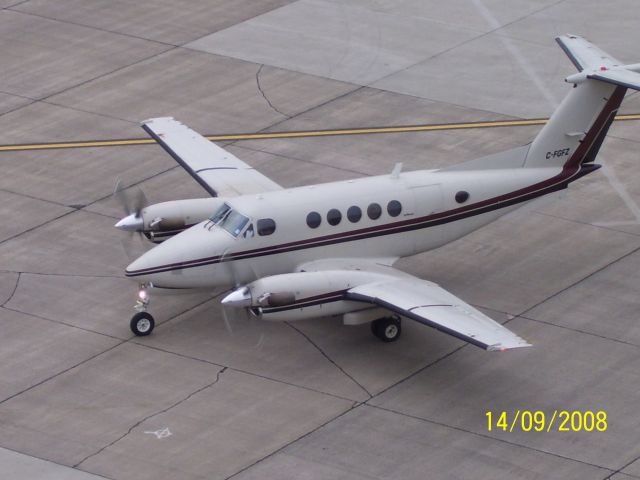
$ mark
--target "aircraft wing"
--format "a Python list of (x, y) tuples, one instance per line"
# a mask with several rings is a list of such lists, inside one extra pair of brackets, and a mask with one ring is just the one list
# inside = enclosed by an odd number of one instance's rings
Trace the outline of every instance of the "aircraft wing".
[(347, 299), (371, 303), (387, 309), (405, 317), (434, 328), (490, 351), (503, 350), (531, 346), (527, 342), (506, 328), (455, 296), (434, 283), (406, 275), (400, 277), (392, 277), (363, 284), (350, 289), (346, 293)]
[(268, 191), (278, 190), (283, 188), (239, 159), (180, 122), (170, 117), (150, 119), (142, 123), (142, 128), (166, 151), (208, 192), (213, 196), (230, 197), (247, 194), (253, 194)]

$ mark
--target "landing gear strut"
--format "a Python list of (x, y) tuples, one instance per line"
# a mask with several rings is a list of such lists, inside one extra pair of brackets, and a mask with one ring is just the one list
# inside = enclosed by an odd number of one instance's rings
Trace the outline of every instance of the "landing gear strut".
[(371, 323), (371, 329), (373, 334), (383, 342), (392, 342), (397, 340), (401, 334), (401, 322), (399, 317), (395, 316), (385, 317), (376, 320)]
[(146, 311), (149, 303), (149, 297), (146, 289), (146, 285), (142, 284), (139, 289), (138, 298), (134, 307), (137, 312), (131, 319), (130, 326), (131, 331), (137, 336), (147, 336), (153, 331), (155, 324), (153, 316)]

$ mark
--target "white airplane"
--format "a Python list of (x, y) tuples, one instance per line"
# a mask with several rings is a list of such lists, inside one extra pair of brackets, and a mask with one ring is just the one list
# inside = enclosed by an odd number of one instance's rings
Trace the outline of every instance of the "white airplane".
[(371, 323), (373, 333), (387, 343), (401, 336), (400, 317), (411, 319), (490, 351), (530, 346), (526, 341), (436, 284), (399, 271), (392, 266), (400, 258), (435, 249), (472, 232), (532, 200), (566, 188), (572, 182), (600, 168), (594, 161), (628, 87), (640, 90), (640, 64), (625, 65), (578, 36), (566, 35), (556, 39), (580, 72), (565, 79), (574, 86), (531, 144), (443, 169), (402, 172), (399, 163), (389, 175), (285, 189), (187, 127), (169, 117), (144, 121), (143, 128), (213, 197), (169, 202), (148, 206), (134, 205), (129, 215), (116, 224), (117, 228), (142, 232), (154, 242), (162, 242), (129, 265), (124, 273), (139, 283), (139, 299), (130, 326), (135, 335), (149, 335), (154, 328), (154, 319), (147, 311), (151, 290), (235, 288), (222, 300), (223, 306), (244, 309), (261, 319), (281, 321), (342, 315), (345, 325)]

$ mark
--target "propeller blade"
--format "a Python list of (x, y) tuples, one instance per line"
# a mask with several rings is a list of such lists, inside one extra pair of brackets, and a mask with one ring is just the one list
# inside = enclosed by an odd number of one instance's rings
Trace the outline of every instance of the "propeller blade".
[(132, 195), (131, 202), (131, 206), (133, 209), (132, 213), (135, 213), (139, 217), (141, 212), (148, 203), (146, 197), (144, 193), (140, 187), (135, 187)]
[(133, 215), (136, 217), (140, 217), (140, 213), (148, 203), (147, 199), (143, 191), (137, 186), (126, 189), (123, 187), (121, 179), (118, 178), (115, 185), (113, 195), (121, 205), (126, 215)]
[[(264, 323), (250, 312), (246, 297), (244, 302), (232, 301), (236, 298), (232, 296), (230, 300), (222, 303), (222, 314), (225, 326), (231, 338), (241, 346), (252, 348), (257, 348), (261, 346), (264, 341)], [(232, 283), (233, 290), (224, 297), (225, 301), (235, 292), (244, 292), (244, 298), (251, 294), (242, 290), (242, 285), (236, 262), (227, 258), (230, 254), (229, 249), (222, 254), (220, 265), (227, 269), (228, 275)], [(252, 266), (250, 266), (254, 279), (258, 278)]]
[(258, 348), (264, 343), (265, 333), (264, 322), (251, 314), (248, 308), (244, 307), (237, 307), (222, 305), (222, 315), (225, 325), (227, 331), (231, 340), (239, 347), (252, 348)]
[(120, 242), (122, 246), (126, 256), (130, 263), (139, 257), (148, 250), (148, 246), (140, 232), (129, 231), (127, 235), (120, 239)]

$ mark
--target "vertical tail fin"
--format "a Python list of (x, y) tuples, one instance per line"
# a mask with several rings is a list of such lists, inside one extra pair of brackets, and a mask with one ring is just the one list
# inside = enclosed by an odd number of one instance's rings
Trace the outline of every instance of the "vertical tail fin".
[(524, 167), (545, 167), (556, 166), (566, 168), (579, 168), (582, 164), (594, 161), (611, 124), (628, 88), (640, 90), (640, 64), (625, 65), (582, 38), (574, 35), (565, 35), (555, 39), (580, 72), (567, 77), (566, 81), (575, 85), (553, 114), (548, 122), (531, 144), (525, 162)]

